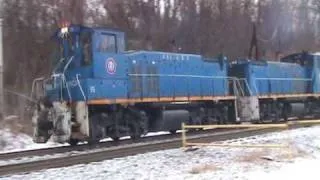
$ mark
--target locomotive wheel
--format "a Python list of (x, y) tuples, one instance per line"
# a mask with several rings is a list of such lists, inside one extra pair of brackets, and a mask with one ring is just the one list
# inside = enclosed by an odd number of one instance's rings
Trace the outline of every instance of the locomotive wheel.
[(289, 115), (291, 111), (291, 109), (289, 108), (291, 108), (289, 103), (285, 103), (283, 107), (282, 114), (282, 116), (285, 122), (289, 121), (288, 120)]
[(74, 139), (72, 138), (67, 142), (72, 146), (76, 146), (78, 144), (79, 140), (78, 139)]
[(130, 138), (133, 140), (139, 139), (141, 137), (142, 131), (139, 126), (135, 123), (130, 126), (131, 133)]
[(140, 138), (141, 136), (141, 134), (134, 133), (130, 135), (130, 137), (132, 140), (136, 140)]
[(141, 137), (136, 135), (132, 135), (129, 137), (133, 140), (136, 140), (140, 138)]
[(118, 137), (111, 137), (113, 141), (119, 141), (120, 138)]
[(100, 143), (100, 140), (96, 139), (90, 139), (87, 141), (89, 145), (95, 145)]
[(105, 128), (107, 129), (107, 137), (111, 138), (113, 141), (119, 141), (120, 138), (118, 133), (116, 131), (115, 127), (109, 127)]

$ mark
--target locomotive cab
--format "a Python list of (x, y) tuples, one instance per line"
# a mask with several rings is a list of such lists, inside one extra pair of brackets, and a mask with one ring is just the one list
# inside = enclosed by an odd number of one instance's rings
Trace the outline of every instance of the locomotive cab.
[(60, 49), (60, 63), (62, 60), (62, 64), (58, 64), (60, 68), (64, 67), (68, 70), (76, 68), (80, 68), (84, 66), (91, 65), (94, 59), (93, 54), (98, 53), (106, 53), (117, 54), (125, 51), (125, 46), (124, 33), (119, 31), (103, 28), (89, 28), (81, 26), (77, 26), (73, 25), (73, 26), (61, 28), (55, 33), (54, 37), (59, 45)]
[(76, 93), (71, 92), (73, 86), (77, 86), (80, 80), (83, 79), (94, 78), (95, 74), (94, 74), (96, 66), (101, 66), (101, 62), (97, 63), (98, 60), (102, 57), (115, 55), (124, 52), (125, 46), (124, 33), (119, 31), (103, 28), (90, 28), (77, 25), (71, 25), (71, 26), (60, 28), (54, 35), (54, 39), (59, 48), (58, 56), (55, 60), (51, 78), (46, 82), (45, 86), (44, 95), (50, 98), (50, 101), (65, 101), (84, 100), (83, 96), (84, 92)]
[[(118, 54), (124, 51), (125, 47), (124, 33), (119, 31), (103, 28), (90, 28), (78, 25), (70, 25), (59, 29), (53, 34), (53, 39), (58, 46), (58, 57), (55, 58), (55, 65), (51, 76), (47, 79), (41, 79), (42, 82), (34, 81), (32, 89), (33, 98), (38, 101), (34, 115), (32, 120), (34, 129), (34, 141), (38, 143), (45, 143), (52, 136), (56, 142), (65, 142), (71, 139), (72, 133), (72, 126), (78, 123), (85, 124), (81, 122), (74, 122), (73, 117), (81, 115), (74, 113), (74, 110), (79, 103), (77, 102), (84, 102), (88, 99), (87, 94), (88, 88), (87, 84), (89, 80), (94, 78), (94, 72), (96, 67), (101, 66), (97, 61), (106, 55), (110, 56)], [(83, 131), (87, 137), (89, 134), (88, 125), (81, 125), (79, 131)], [(39, 93), (38, 86), (43, 88)]]

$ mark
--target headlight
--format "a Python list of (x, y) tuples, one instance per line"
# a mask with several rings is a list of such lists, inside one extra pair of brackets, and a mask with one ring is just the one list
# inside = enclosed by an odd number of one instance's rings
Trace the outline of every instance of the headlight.
[(61, 33), (62, 35), (67, 34), (69, 30), (68, 27), (64, 27), (62, 28), (61, 29)]

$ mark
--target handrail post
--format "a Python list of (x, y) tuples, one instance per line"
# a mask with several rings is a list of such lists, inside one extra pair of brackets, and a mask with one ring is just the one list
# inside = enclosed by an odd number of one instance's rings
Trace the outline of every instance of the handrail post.
[(183, 121), (182, 126), (182, 147), (185, 148), (186, 146), (186, 135), (185, 128), (185, 124)]
[(288, 153), (288, 157), (289, 161), (293, 160), (293, 152), (291, 144), (292, 143), (291, 141), (292, 139), (290, 131), (290, 127), (289, 124), (290, 126), (289, 122), (286, 122), (288, 135), (288, 142), (287, 146), (288, 150), (287, 148)]

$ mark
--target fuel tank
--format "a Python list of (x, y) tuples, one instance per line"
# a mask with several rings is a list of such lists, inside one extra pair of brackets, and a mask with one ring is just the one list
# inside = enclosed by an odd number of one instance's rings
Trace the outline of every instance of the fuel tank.
[[(190, 114), (189, 111), (185, 110), (163, 110), (158, 113), (158, 117), (154, 118), (152, 118), (150, 123), (151, 125), (150, 130), (153, 131), (172, 131), (181, 129), (181, 123), (185, 122), (185, 123), (189, 121)], [(154, 120), (154, 122), (151, 121)]]

